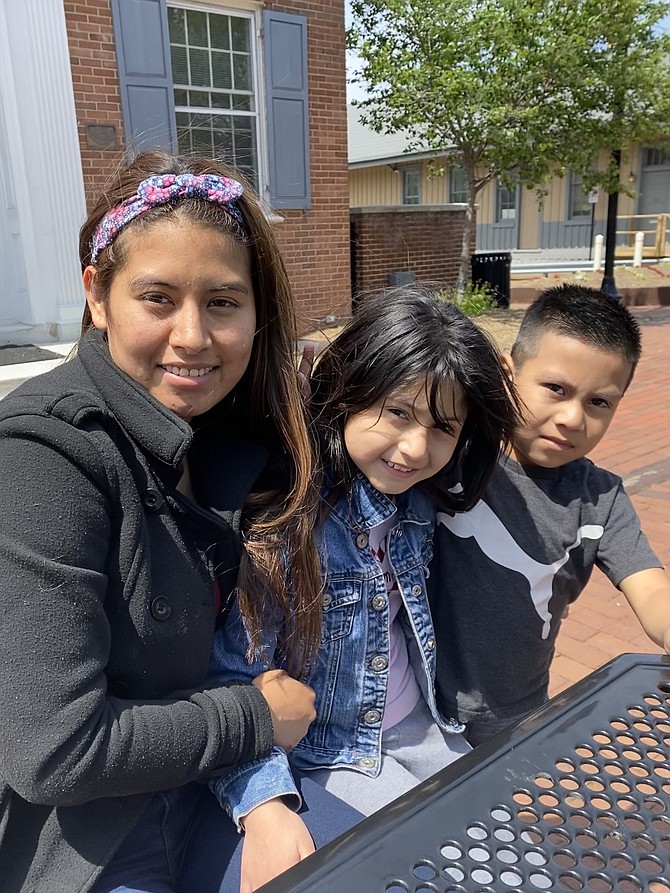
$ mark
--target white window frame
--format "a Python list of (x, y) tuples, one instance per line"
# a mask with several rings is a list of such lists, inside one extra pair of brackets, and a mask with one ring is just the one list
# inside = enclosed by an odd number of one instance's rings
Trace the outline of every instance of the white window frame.
[[(417, 206), (421, 204), (422, 182), (422, 167), (414, 165), (415, 166), (406, 167), (402, 169), (402, 193), (401, 197), (403, 205)], [(408, 201), (407, 198), (409, 194), (406, 187), (408, 175), (417, 175), (417, 183), (416, 200)]]
[[(495, 198), (495, 222), (499, 225), (513, 225), (517, 222), (518, 214), (518, 185), (511, 189), (503, 184), (502, 182), (496, 179)], [(508, 207), (504, 209), (501, 206), (501, 193), (503, 190), (514, 197), (514, 204), (513, 208), (514, 212), (512, 215), (504, 215), (502, 210), (513, 210)]]
[[(464, 169), (456, 165), (451, 165), (449, 168), (449, 203), (468, 203), (468, 188), (467, 179)], [(457, 171), (463, 178), (463, 190), (459, 190), (460, 194), (464, 194), (465, 198), (454, 198), (455, 189), (454, 178)]]
[[(568, 175), (567, 204), (567, 221), (572, 222), (581, 223), (588, 222), (592, 215), (592, 204), (588, 203), (588, 192), (585, 191), (583, 185), (583, 176), (575, 171), (570, 170)], [(575, 194), (577, 189), (579, 189), (584, 199), (583, 203), (584, 213), (575, 213)]]
[[(262, 4), (248, 0), (227, 0), (223, 2), (199, 3), (186, 0), (168, 0), (168, 8), (173, 8), (203, 12), (216, 15), (229, 15), (248, 19), (250, 23), (251, 41), (251, 58), (253, 91), (256, 101), (256, 113), (238, 112), (244, 116), (254, 116), (256, 120), (257, 160), (257, 190), (260, 196), (266, 196), (268, 191), (268, 145), (266, 121), (266, 95), (262, 45)], [(175, 114), (186, 111), (191, 114), (203, 114), (203, 107), (178, 106), (175, 102)], [(172, 82), (173, 96), (175, 88)]]

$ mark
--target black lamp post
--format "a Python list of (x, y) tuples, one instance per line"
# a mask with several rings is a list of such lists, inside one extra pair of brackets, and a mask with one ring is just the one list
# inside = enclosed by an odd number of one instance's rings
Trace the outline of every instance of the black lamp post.
[[(617, 289), (614, 277), (614, 259), (616, 243), (616, 231), (618, 204), (618, 191), (614, 190), (608, 194), (608, 207), (607, 214), (604, 275), (601, 286), (601, 290), (612, 299), (621, 300), (621, 295)], [(621, 160), (621, 150), (616, 149), (612, 151), (612, 160), (618, 176), (620, 172)]]

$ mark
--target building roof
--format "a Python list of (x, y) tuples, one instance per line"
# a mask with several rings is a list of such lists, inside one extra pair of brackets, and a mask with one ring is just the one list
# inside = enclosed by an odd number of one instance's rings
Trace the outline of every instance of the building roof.
[(348, 160), (350, 169), (367, 167), (384, 163), (389, 164), (410, 161), (416, 159), (434, 157), (444, 153), (429, 149), (409, 151), (411, 137), (407, 131), (399, 131), (391, 134), (379, 133), (362, 123), (360, 119), (363, 112), (357, 107), (348, 105)]

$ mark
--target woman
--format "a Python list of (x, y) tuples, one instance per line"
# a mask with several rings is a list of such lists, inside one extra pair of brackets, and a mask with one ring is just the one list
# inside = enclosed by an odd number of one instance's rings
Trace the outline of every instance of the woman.
[[(235, 840), (234, 826), (211, 805), (212, 795), (200, 782), (269, 752), (273, 743), (293, 748), (314, 716), (312, 691), (279, 671), (264, 672), (250, 684), (208, 689), (205, 683), (216, 617), (228, 609), (236, 583), (251, 629), (268, 605), (284, 612), (288, 603), (278, 545), (293, 556), (291, 575), (301, 662), (319, 642), (319, 564), (309, 536), (313, 464), (293, 362), (295, 332), (290, 287), (268, 223), (251, 191), (214, 162), (153, 152), (139, 155), (104, 192), (81, 230), (80, 252), (87, 303), (83, 334), (75, 359), (23, 385), (0, 404), (0, 571), (2, 578), (0, 685), (0, 875), (3, 891), (146, 891), (172, 893), (181, 889), (218, 890)], [(194, 876), (190, 846), (210, 839), (219, 856)], [(344, 808), (328, 815), (332, 837), (356, 818)], [(249, 597), (250, 582), (264, 593), (264, 605)]]

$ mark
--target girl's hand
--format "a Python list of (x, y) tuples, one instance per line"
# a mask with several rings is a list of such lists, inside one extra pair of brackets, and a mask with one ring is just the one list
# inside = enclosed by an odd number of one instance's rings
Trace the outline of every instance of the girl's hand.
[(313, 852), (315, 848), (310, 834), (301, 818), (286, 806), (279, 797), (258, 806), (243, 819), (245, 834), (242, 853), (240, 893), (251, 893)]
[(273, 669), (263, 673), (253, 679), (252, 683), (261, 693), (267, 701), (272, 717), (275, 744), (287, 751), (293, 749), (304, 736), (316, 715), (314, 707), (315, 694), (312, 688), (292, 678), (283, 670)]

